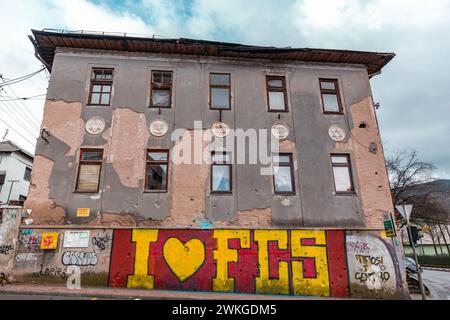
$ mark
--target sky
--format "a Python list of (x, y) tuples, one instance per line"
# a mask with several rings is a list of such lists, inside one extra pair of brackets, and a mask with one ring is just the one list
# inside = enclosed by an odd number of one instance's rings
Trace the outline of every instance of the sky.
[[(6, 79), (13, 79), (41, 69), (41, 64), (34, 56), (34, 50), (28, 38), (31, 29), (51, 28), (55, 29), (104, 31), (173, 38), (183, 37), (258, 45), (361, 50), (367, 51), (394, 52), (397, 56), (383, 69), (382, 73), (371, 80), (374, 101), (381, 103), (377, 114), (386, 157), (404, 149), (417, 149), (422, 160), (433, 162), (437, 168), (432, 175), (437, 178), (450, 179), (450, 35), (450, 1), (446, 0), (322, 0), (177, 0), (127, 0), (123, 1), (105, 0), (24, 0), (18, 1), (0, 0), (0, 73)], [(7, 87), (0, 94), (0, 141), (9, 125), (8, 138), (33, 153), (39, 125), (42, 119), (44, 96), (48, 83), (48, 73), (42, 72), (27, 80)], [(34, 98), (26, 100), (8, 100), (13, 96)]]

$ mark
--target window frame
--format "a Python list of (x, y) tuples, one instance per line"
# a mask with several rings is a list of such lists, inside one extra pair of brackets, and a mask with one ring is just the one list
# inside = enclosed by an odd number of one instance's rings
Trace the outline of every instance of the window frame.
[[(91, 106), (110, 106), (111, 102), (113, 87), (114, 74), (115, 72), (114, 68), (93, 67), (91, 70), (90, 83), (90, 87), (88, 99), (88, 105)], [(98, 70), (111, 70), (112, 72), (112, 79), (110, 80), (95, 80), (95, 71)], [(92, 103), (92, 99), (93, 89), (94, 85), (100, 85), (101, 87), (99, 103)], [(101, 97), (103, 93), (103, 86), (105, 86), (106, 85), (110, 85), (109, 99), (107, 104), (102, 104), (101, 101)]]
[[(27, 166), (25, 168), (24, 177), (23, 175), (23, 180), (29, 182), (31, 181), (31, 178), (32, 168), (31, 168)], [(29, 175), (27, 180), (26, 178), (27, 174), (27, 170), (29, 170)]]
[[(266, 75), (266, 88), (267, 104), (267, 108), (268, 112), (289, 112), (288, 100), (287, 93), (287, 87), (286, 76), (280, 75)], [(283, 109), (278, 110), (274, 109), (271, 109), (270, 102), (270, 97), (269, 92), (272, 92), (283, 92), (284, 98), (284, 102), (285, 108)], [(283, 84), (283, 88), (275, 87), (270, 87), (269, 84), (269, 80), (281, 80)]]
[[(352, 195), (356, 194), (356, 192), (353, 177), (352, 166), (351, 161), (350, 154), (346, 153), (332, 153), (331, 155), (330, 153), (331, 168), (333, 179), (334, 190), (336, 195)], [(351, 190), (349, 191), (337, 191), (336, 186), (336, 180), (334, 172), (334, 167), (344, 167), (348, 168)], [(334, 163), (333, 161), (333, 157), (343, 157), (345, 156), (347, 160), (347, 163)]]
[[(170, 166), (170, 150), (168, 149), (156, 148), (148, 148), (146, 149), (145, 160), (145, 174), (144, 189), (144, 193), (167, 193), (169, 188), (168, 183), (169, 172)], [(167, 165), (166, 178), (166, 188), (163, 190), (155, 190), (147, 189), (148, 175), (148, 165), (150, 164), (154, 164), (159, 165), (163, 164)], [(157, 152), (162, 153), (162, 152), (166, 153), (168, 159), (163, 161), (159, 160), (148, 160), (148, 153), (151, 152)]]
[[(282, 153), (278, 153), (277, 156), (287, 156), (289, 157), (289, 161), (288, 163), (282, 162), (280, 166), (280, 162), (276, 162), (273, 160), (274, 156), (272, 156), (272, 161), (273, 171), (272, 175), (273, 185), (274, 194), (281, 195), (295, 195), (296, 193), (294, 172), (294, 168), (293, 153), (288, 153), (284, 152)], [(290, 167), (291, 178), (291, 182), (292, 190), (287, 192), (285, 191), (281, 192), (276, 190), (275, 175), (275, 169), (274, 171), (275, 166), (280, 167)]]
[[(340, 115), (344, 114), (343, 106), (341, 98), (339, 82), (339, 79), (325, 78), (319, 78), (319, 84), (320, 94), (321, 98), (322, 110), (324, 114), (336, 114)], [(339, 111), (329, 111), (325, 110), (325, 106), (323, 96), (325, 94), (332, 94), (336, 95), (338, 106)], [(333, 82), (335, 86), (335, 89), (322, 89), (322, 88), (321, 84), (324, 82)]]
[[(211, 154), (210, 176), (210, 192), (213, 194), (232, 194), (233, 192), (233, 179), (231, 157), (232, 155), (230, 151), (212, 151)], [(230, 185), (230, 189), (227, 191), (217, 191), (213, 190), (213, 168), (215, 165), (224, 166), (228, 166), (229, 177)], [(227, 161), (215, 161), (213, 160), (213, 156), (217, 154), (230, 155), (230, 159), (227, 163)]]
[[(100, 182), (102, 171), (103, 163), (104, 149), (98, 148), (80, 148), (80, 152), (78, 164), (77, 176), (76, 180), (74, 193), (98, 193), (99, 191), (100, 186)], [(97, 188), (96, 190), (78, 190), (79, 177), (80, 173), (80, 169), (82, 164), (96, 164), (100, 166), (100, 170), (98, 175)], [(101, 152), (101, 160), (82, 160), (83, 151), (84, 152)]]
[[(232, 106), (231, 97), (231, 73), (221, 72), (210, 72), (209, 75), (209, 109), (217, 111), (226, 110), (228, 111), (232, 109), (231, 104)], [(224, 89), (228, 89), (228, 108), (217, 108), (212, 106), (212, 90), (213, 88)], [(228, 75), (229, 77), (229, 85), (215, 85), (211, 84), (211, 75)]]
[[(150, 79), (150, 95), (149, 108), (156, 109), (162, 108), (166, 109), (170, 109), (172, 106), (172, 101), (173, 101), (172, 97), (173, 89), (172, 91), (173, 86), (174, 74), (172, 70), (151, 70)], [(153, 91), (154, 89), (169, 90), (169, 105), (167, 106), (157, 106), (153, 105), (152, 96), (153, 98)], [(171, 80), (170, 84), (166, 84), (162, 83), (158, 87), (153, 80), (153, 73), (155, 72), (167, 73), (171, 73)]]

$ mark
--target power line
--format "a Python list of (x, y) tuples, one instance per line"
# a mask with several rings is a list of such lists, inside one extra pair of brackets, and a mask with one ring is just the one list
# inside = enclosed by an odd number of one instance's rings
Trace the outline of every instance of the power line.
[(15, 84), (28, 79), (43, 71), (46, 68), (44, 67), (32, 73), (13, 79), (12, 79), (5, 81), (2, 74), (0, 74), (0, 79), (2, 79), (4, 81), (1, 85), (0, 83), (0, 88), (7, 85)]
[[(5, 102), (1, 101), (0, 102), (0, 103), (8, 108), (13, 115), (12, 119), (15, 120), (22, 119), (26, 121), (24, 122), (28, 122), (25, 125), (35, 129), (38, 131), (39, 131), (40, 127), (33, 122), (23, 116), (23, 114), (17, 113), (15, 113), (15, 111), (19, 111), (21, 112), (23, 111), (19, 109), (8, 101)], [(10, 108), (11, 106), (12, 110)]]
[[(23, 113), (25, 114), (27, 113), (32, 116), (30, 117), (33, 118), (35, 123), (38, 128), (40, 127), (40, 122), (33, 114), (28, 108), (22, 100), (19, 100), (22, 105), (25, 109), (26, 112)], [(12, 91), (13, 96), (17, 98), (17, 95), (14, 90), (10, 87), (7, 88)], [(15, 100), (11, 101), (20, 108), (20, 107)], [(34, 121), (27, 116), (28, 119), (32, 122)], [(3, 89), (5, 92), (7, 91), (3, 88)]]
[(1, 118), (0, 121), (2, 122), (8, 127), (15, 132), (24, 139), (28, 142), (34, 147), (35, 147), (35, 143), (34, 143), (29, 140), (16, 130), (10, 125), (3, 120)]
[[(47, 94), (32, 95), (34, 96), (24, 97), (17, 97), (1, 95), (0, 93), (0, 98), (7, 98), (5, 99), (1, 99), (0, 101), (5, 101), (22, 100), (29, 100), (33, 99), (33, 100), (38, 97), (44, 96)], [(38, 98), (38, 100), (42, 99), (46, 99), (44, 98)]]
[(10, 110), (12, 109), (9, 109), (8, 105), (4, 104), (5, 103), (0, 102), (0, 106), (2, 105), (7, 107), (8, 109), (9, 110), (4, 109), (2, 110), (6, 112), (11, 119), (16, 121), (19, 126), (31, 136), (33, 137), (37, 137), (39, 133), (39, 129), (38, 128), (36, 133), (32, 130), (36, 128), (30, 127), (30, 128), (25, 124), (20, 121), (18, 117), (14, 115), (13, 111)]
[[(30, 122), (30, 124), (37, 128), (39, 131), (40, 125), (40, 123), (28, 109), (28, 107), (21, 101), (22, 104), (25, 108), (25, 112), (23, 111), (21, 107), (15, 100), (10, 100), (12, 101), (1, 101), (6, 103), (11, 106), (12, 106), (12, 108), (18, 111), (26, 120)], [(0, 88), (2, 90), (6, 93), (8, 92), (4, 88)], [(11, 90), (13, 93), (15, 96), (15, 92)], [(31, 115), (31, 117), (27, 115), (27, 113)]]

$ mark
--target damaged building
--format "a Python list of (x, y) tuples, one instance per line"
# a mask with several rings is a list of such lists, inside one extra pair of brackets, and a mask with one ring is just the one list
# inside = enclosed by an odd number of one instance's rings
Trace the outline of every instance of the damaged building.
[[(36, 56), (51, 72), (40, 136), (37, 143), (29, 192), (24, 208), (31, 209), (32, 224), (21, 227), (16, 263), (16, 277), (25, 281), (45, 281), (45, 270), (49, 261), (61, 269), (74, 264), (82, 267), (82, 284), (101, 281), (95, 285), (212, 291), (269, 293), (352, 297), (404, 297), (405, 291), (401, 244), (386, 237), (383, 230), (383, 214), (393, 212), (390, 191), (369, 79), (379, 73), (395, 54), (341, 50), (264, 47), (198, 40), (146, 38), (104, 33), (67, 32), (60, 30), (32, 31), (31, 40), (36, 50)], [(236, 157), (251, 158), (251, 152), (227, 145), (206, 150), (208, 161), (176, 162), (174, 152), (183, 142), (196, 140), (196, 129), (201, 132), (200, 143), (204, 148), (213, 137), (225, 138), (234, 130), (264, 130), (279, 143), (279, 153), (269, 155), (271, 173), (261, 174), (263, 164), (236, 163)], [(45, 233), (57, 233), (56, 244), (51, 250), (29, 249), (28, 235), (42, 241)], [(89, 241), (75, 250), (65, 242), (69, 232), (87, 235)], [(79, 251), (82, 263), (73, 257), (73, 251)], [(20, 264), (21, 259), (31, 259), (32, 264)], [(47, 277), (65, 280), (58, 273)], [(183, 129), (176, 140), (172, 134)], [(97, 245), (105, 239), (100, 253)]]

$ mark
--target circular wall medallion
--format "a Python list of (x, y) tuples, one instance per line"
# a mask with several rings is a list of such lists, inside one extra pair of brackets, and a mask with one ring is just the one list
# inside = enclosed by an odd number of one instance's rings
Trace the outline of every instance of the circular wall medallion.
[(226, 123), (222, 122), (216, 122), (214, 123), (213, 124), (211, 130), (214, 135), (219, 138), (222, 138), (228, 135), (230, 131), (230, 128)]
[(289, 127), (286, 125), (282, 123), (277, 123), (272, 126), (271, 131), (272, 135), (276, 138), (280, 140), (287, 138), (289, 134)]
[(168, 131), (168, 123), (163, 120), (154, 120), (150, 125), (150, 131), (152, 135), (159, 137), (164, 136)]
[(328, 133), (331, 139), (335, 141), (339, 142), (344, 140), (346, 136), (345, 130), (339, 126), (337, 125), (331, 125), (329, 128)]
[(103, 118), (95, 116), (88, 119), (85, 125), (85, 127), (86, 131), (90, 134), (96, 135), (101, 133), (104, 131), (105, 127), (105, 121)]

